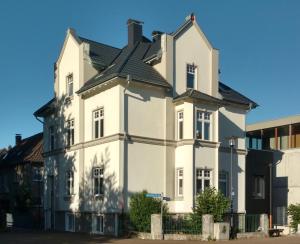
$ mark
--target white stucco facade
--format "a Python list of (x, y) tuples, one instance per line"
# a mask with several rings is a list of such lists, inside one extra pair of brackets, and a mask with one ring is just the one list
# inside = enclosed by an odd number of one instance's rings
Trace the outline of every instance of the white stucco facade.
[[(89, 44), (80, 40), (72, 30), (68, 31), (62, 51), (56, 64), (55, 92), (56, 96), (56, 111), (44, 116), (44, 131), (45, 139), (44, 149), (46, 169), (45, 180), (45, 195), (46, 229), (56, 224), (55, 214), (51, 216), (50, 212), (73, 212), (99, 214), (117, 214), (128, 209), (131, 194), (145, 190), (152, 193), (162, 193), (171, 199), (168, 203), (170, 212), (179, 213), (191, 213), (198, 186), (196, 179), (198, 170), (203, 170), (203, 174), (209, 172), (208, 182), (211, 187), (219, 188), (219, 171), (230, 172), (230, 150), (227, 139), (233, 136), (238, 137), (234, 155), (233, 169), (234, 207), (235, 212), (245, 212), (245, 116), (249, 108), (232, 103), (213, 102), (202, 98), (183, 97), (179, 99), (173, 99), (187, 91), (186, 79), (186, 64), (192, 64), (196, 69), (194, 90), (207, 95), (216, 101), (221, 101), (222, 97), (218, 91), (218, 51), (211, 46), (194, 19), (189, 25), (185, 25), (173, 35), (161, 34), (161, 56), (158, 62), (151, 64), (170, 85), (170, 89), (120, 77), (111, 79), (79, 94), (75, 93), (92, 77), (97, 73), (88, 56)], [(208, 139), (196, 139), (196, 123), (197, 110), (209, 115)], [(103, 169), (104, 193), (100, 196), (94, 194), (93, 169), (98, 167)], [(93, 113), (99, 109), (104, 110), (103, 135), (95, 139)], [(66, 122), (74, 119), (74, 144), (66, 147)], [(66, 174), (70, 170), (74, 175), (74, 190), (72, 195), (66, 195)], [(70, 97), (66, 95), (66, 77), (72, 73), (74, 94)], [(55, 127), (55, 148), (50, 148), (50, 129), (51, 125)], [(182, 168), (182, 188), (179, 195), (177, 170)], [(179, 132), (178, 112), (183, 112), (182, 132)], [(229, 177), (227, 178), (227, 189), (229, 186)], [(55, 192), (51, 199), (51, 191)]]

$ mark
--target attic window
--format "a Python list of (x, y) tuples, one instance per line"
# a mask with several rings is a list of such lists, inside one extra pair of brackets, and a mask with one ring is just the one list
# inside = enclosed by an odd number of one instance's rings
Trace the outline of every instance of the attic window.
[(73, 73), (70, 73), (72, 74), (67, 75), (66, 79), (67, 89), (67, 95), (68, 97), (73, 96)]
[(196, 80), (196, 74), (197, 69), (195, 65), (193, 64), (187, 64), (186, 70), (187, 78), (187, 88), (192, 88), (193, 90), (196, 86), (195, 82)]

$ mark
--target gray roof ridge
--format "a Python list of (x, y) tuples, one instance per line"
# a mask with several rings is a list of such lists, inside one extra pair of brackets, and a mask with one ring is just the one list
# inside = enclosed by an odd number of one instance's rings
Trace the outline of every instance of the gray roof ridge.
[(118, 48), (108, 44), (103, 43), (89, 39), (81, 36), (77, 36), (84, 41), (84, 40), (95, 43), (96, 44), (105, 46), (116, 49), (121, 50), (122, 50), (122, 48)]

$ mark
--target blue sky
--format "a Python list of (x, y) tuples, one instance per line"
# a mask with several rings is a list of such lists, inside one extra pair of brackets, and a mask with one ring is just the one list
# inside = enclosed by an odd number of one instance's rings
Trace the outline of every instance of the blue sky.
[(159, 30), (167, 32), (172, 32), (183, 22), (185, 17), (192, 12), (196, 14), (197, 21), (213, 46), (220, 50), (220, 58), (221, 80), (257, 102), (260, 106), (249, 114), (247, 120), (250, 123), (289, 115), (300, 114), (300, 84), (299, 80), (300, 62), (300, 1), (296, 0), (182, 0), (170, 1), (166, 0), (136, 1), (97, 1), (55, 0), (47, 1), (29, 0), (25, 1), (9, 0), (2, 0), (0, 4), (0, 76), (1, 84), (0, 107), (1, 111), (0, 122), (0, 148), (14, 144), (14, 133), (21, 133), (24, 138), (42, 130), (42, 126), (32, 115), (35, 110), (52, 98), (53, 94), (53, 64), (58, 56), (68, 27), (73, 27), (79, 35), (101, 42), (120, 47), (126, 44), (127, 38), (126, 19), (133, 18), (144, 21), (144, 34), (150, 38), (152, 30)]

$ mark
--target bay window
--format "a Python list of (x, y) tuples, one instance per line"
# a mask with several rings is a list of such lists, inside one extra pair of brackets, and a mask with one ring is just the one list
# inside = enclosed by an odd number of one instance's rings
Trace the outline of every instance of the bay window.
[(207, 140), (211, 140), (210, 129), (211, 131), (211, 114), (210, 112), (206, 112), (199, 110), (197, 110), (196, 113), (196, 131), (195, 135), (196, 139)]

